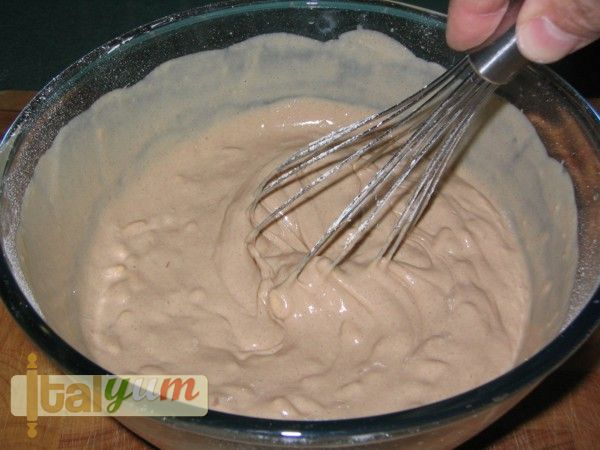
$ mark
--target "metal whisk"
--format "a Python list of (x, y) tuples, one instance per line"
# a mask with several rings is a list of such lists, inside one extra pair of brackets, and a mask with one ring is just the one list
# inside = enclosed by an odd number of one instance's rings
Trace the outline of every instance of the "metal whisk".
[(514, 26), (488, 46), (469, 55), (430, 84), (395, 106), (337, 130), (309, 144), (295, 153), (278, 166), (260, 185), (249, 211), (254, 214), (259, 203), (274, 191), (316, 169), (316, 175), (295, 193), (278, 206), (255, 227), (248, 239), (253, 240), (268, 226), (283, 216), (311, 193), (315, 193), (361, 157), (383, 152), (391, 156), (350, 202), (300, 262), (297, 268), (297, 274), (341, 232), (360, 215), (360, 221), (353, 232), (348, 234), (341, 251), (332, 264), (338, 265), (384, 214), (411, 172), (422, 163), (424, 169), (411, 189), (406, 206), (399, 216), (377, 258), (392, 258), (408, 233), (418, 220), (430, 201), (441, 179), (459, 152), (461, 142), (480, 109), (485, 105), (497, 86), (508, 82), (525, 63), (517, 48)]

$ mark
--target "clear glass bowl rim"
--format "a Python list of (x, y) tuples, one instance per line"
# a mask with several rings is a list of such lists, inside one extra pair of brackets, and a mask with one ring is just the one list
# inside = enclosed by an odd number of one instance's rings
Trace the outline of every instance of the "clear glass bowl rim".
[[(575, 352), (600, 323), (600, 289), (597, 289), (592, 298), (568, 326), (553, 340), (529, 359), (497, 378), (481, 386), (445, 400), (404, 411), (352, 419), (308, 421), (263, 419), (214, 411), (203, 417), (169, 417), (158, 419), (162, 422), (204, 434), (224, 436), (230, 432), (242, 441), (284, 441), (290, 444), (297, 440), (307, 444), (338, 438), (342, 439), (358, 435), (379, 435), (387, 437), (417, 433), (472, 414), (502, 400), (527, 387), (536, 384)], [(0, 151), (7, 146), (31, 116), (45, 107), (48, 98), (63, 85), (88, 69), (122, 43), (142, 38), (149, 32), (165, 27), (184, 26), (186, 19), (202, 16), (205, 21), (214, 15), (220, 17), (239, 14), (241, 10), (308, 8), (357, 10), (366, 9), (387, 14), (392, 10), (404, 16), (422, 17), (444, 27), (446, 15), (414, 5), (392, 0), (344, 1), (268, 1), (227, 0), (208, 4), (162, 18), (128, 32), (95, 49), (71, 65), (48, 83), (27, 106), (7, 131), (0, 145)], [(52, 330), (29, 303), (10, 270), (2, 247), (0, 262), (0, 294), (9, 311), (37, 346), (68, 372), (82, 374), (105, 374), (110, 373), (78, 352)], [(591, 123), (600, 124), (600, 116), (570, 85), (548, 68), (535, 66), (529, 68), (559, 87), (590, 117)], [(600, 142), (600, 127), (595, 128), (596, 141)]]

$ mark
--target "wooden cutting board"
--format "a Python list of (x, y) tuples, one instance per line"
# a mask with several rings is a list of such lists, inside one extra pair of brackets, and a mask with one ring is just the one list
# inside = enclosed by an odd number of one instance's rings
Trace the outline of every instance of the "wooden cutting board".
[[(487, 448), (492, 449), (600, 449), (600, 328), (573, 357), (545, 380), (535, 391), (495, 424), (461, 447), (462, 450)], [(10, 380), (13, 375), (25, 374), (28, 353), (35, 351), (38, 356), (38, 373), (55, 374), (61, 372), (57, 365), (44, 356), (32, 343), (16, 323), (1, 301), (0, 304), (0, 449), (135, 449), (148, 449), (153, 448), (112, 419), (103, 417), (90, 418), (76, 417), (55, 418), (43, 417), (38, 420), (38, 437), (30, 440), (26, 434), (26, 418), (12, 416), (10, 412)], [(0, 91), (0, 136), (35, 93), (27, 91)]]

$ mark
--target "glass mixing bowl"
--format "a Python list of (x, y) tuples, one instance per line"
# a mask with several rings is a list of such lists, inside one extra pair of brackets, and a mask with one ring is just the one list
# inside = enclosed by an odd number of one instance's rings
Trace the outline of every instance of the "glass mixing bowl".
[[(286, 421), (261, 419), (211, 411), (201, 418), (119, 418), (126, 426), (161, 448), (252, 448), (264, 446), (372, 446), (379, 449), (421, 445), (425, 448), (448, 448), (457, 445), (477, 433), (507, 411), (580, 346), (600, 320), (600, 261), (597, 244), (600, 234), (600, 120), (589, 105), (570, 86), (545, 67), (530, 66), (498, 93), (523, 111), (533, 123), (550, 156), (562, 162), (573, 181), (577, 206), (579, 258), (575, 285), (567, 304), (549, 305), (536, 313), (534, 319), (544, 325), (555, 308), (563, 311), (555, 337), (509, 372), (481, 386), (446, 400), (409, 410), (389, 414), (345, 420), (317, 421)], [(109, 91), (134, 84), (164, 61), (199, 51), (223, 48), (257, 35), (275, 32), (288, 32), (326, 41), (358, 27), (380, 31), (399, 41), (420, 57), (448, 67), (460, 57), (446, 47), (444, 37), (445, 19), (443, 15), (395, 1), (228, 1), (169, 16), (119, 37), (86, 55), (50, 82), (27, 107), (8, 131), (0, 147), (0, 161), (7, 161), (2, 182), (0, 219), (2, 254), (0, 265), (2, 297), (13, 316), (40, 348), (59, 363), (66, 372), (78, 374), (108, 373), (76, 349), (80, 346), (68, 338), (68, 314), (60, 321), (45, 321), (39, 312), (53, 305), (44, 305), (44, 298), (33, 298), (22, 269), (15, 239), (24, 193), (40, 157), (50, 146), (59, 129)]]

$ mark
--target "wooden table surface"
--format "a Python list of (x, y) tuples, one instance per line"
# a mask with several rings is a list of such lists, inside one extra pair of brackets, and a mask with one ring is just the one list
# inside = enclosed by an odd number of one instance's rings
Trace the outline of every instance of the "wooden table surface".
[[(600, 328), (574, 356), (549, 377), (523, 401), (492, 426), (464, 445), (460, 449), (595, 449), (600, 448)], [(10, 379), (13, 375), (24, 374), (28, 354), (34, 350), (38, 356), (38, 373), (58, 374), (61, 370), (35, 347), (9, 314), (4, 304), (0, 302), (0, 449), (146, 449), (153, 448), (112, 419), (103, 417), (88, 418), (78, 417), (53, 418), (44, 416), (38, 420), (38, 437), (30, 440), (26, 435), (26, 420), (22, 417), (13, 417), (10, 412)], [(0, 133), (1, 135), (34, 93), (26, 91), (0, 91)]]

